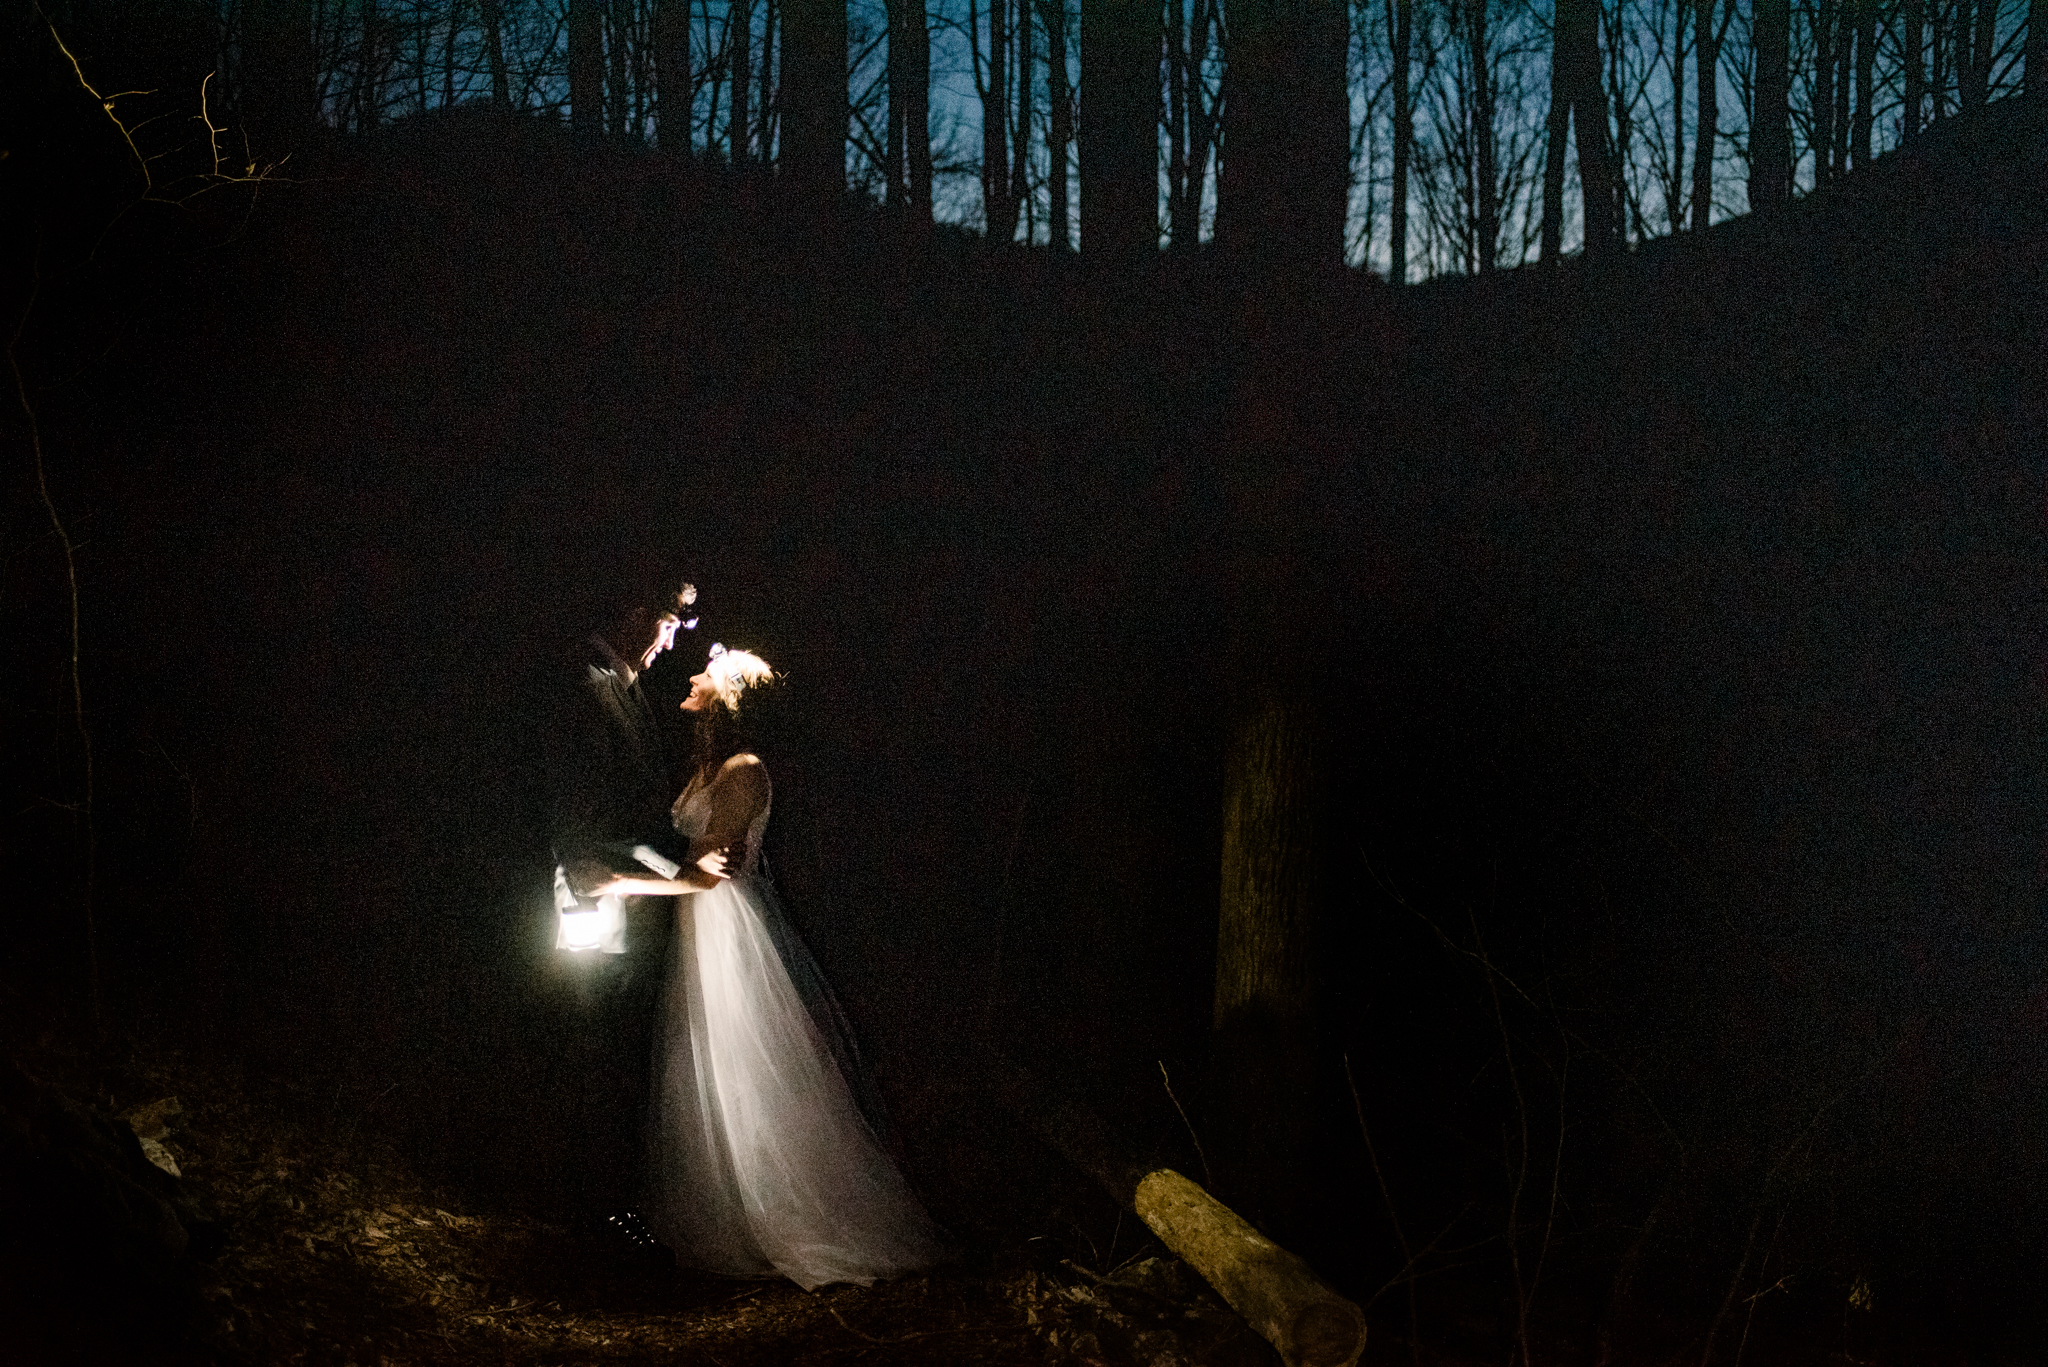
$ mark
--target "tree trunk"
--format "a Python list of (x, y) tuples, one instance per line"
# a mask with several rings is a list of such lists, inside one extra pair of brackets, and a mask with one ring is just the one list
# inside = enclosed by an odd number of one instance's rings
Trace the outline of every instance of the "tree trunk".
[(1848, 158), (1852, 169), (1862, 169), (1873, 159), (1874, 103), (1873, 81), (1875, 72), (1876, 27), (1877, 0), (1853, 0), (1855, 7), (1855, 92)]
[(904, 147), (903, 75), (902, 70), (903, 0), (889, 0), (887, 8), (888, 40), (885, 74), (888, 95), (885, 133), (884, 204), (899, 214), (903, 211), (908, 192)]
[(704, 71), (709, 93), (705, 122), (705, 150), (708, 155), (716, 155), (717, 130), (727, 68), (725, 60), (725, 42), (722, 38), (716, 48), (711, 45), (712, 26), (709, 0), (703, 0), (706, 63)]
[[(1636, 240), (1644, 238), (1639, 199), (1629, 193), (1625, 171), (1632, 161), (1633, 121), (1623, 64), (1624, 46), (1611, 32), (1608, 47), (1608, 76), (1606, 87), (1612, 112), (1608, 181), (1613, 198), (1614, 229), (1617, 242), (1627, 243), (1632, 226)], [(1595, 7), (1597, 51), (1597, 24), (1604, 13), (1596, 2)]]
[(1927, 11), (1927, 31), (1926, 40), (1928, 76), (1927, 85), (1928, 106), (1924, 118), (1924, 126), (1930, 126), (1948, 114), (1946, 98), (1948, 80), (1946, 64), (1949, 41), (1943, 30), (1943, 16), (1941, 6), (1939, 0)]
[(1167, 199), (1167, 235), (1170, 248), (1182, 248), (1190, 244), (1186, 240), (1187, 121), (1186, 110), (1187, 82), (1187, 0), (1164, 0), (1164, 19), (1166, 46), (1168, 118)]
[(1857, 0), (1844, 0), (1835, 19), (1835, 118), (1827, 159), (1829, 174), (1840, 176), (1849, 170), (1849, 133), (1855, 114), (1855, 106), (1849, 97), (1855, 88), (1855, 16), (1862, 7)]
[(1971, 44), (1970, 8), (1967, 0), (1956, 0), (1950, 15), (1952, 21), (1949, 39), (1950, 64), (1955, 90), (1955, 112), (1959, 112), (1965, 107), (1968, 97)]
[(1919, 134), (1925, 114), (1926, 94), (1924, 59), (1926, 21), (1925, 0), (1902, 0), (1901, 15), (1902, 83), (1903, 89), (1902, 140), (1910, 142)]
[(929, 224), (933, 210), (933, 168), (930, 129), (930, 38), (928, 13), (922, 0), (915, 0), (908, 6), (910, 18), (914, 26), (913, 41), (907, 53), (904, 123), (908, 162), (909, 202), (912, 213), (920, 224)]
[(1221, 89), (1213, 102), (1208, 95), (1204, 75), (1213, 32), (1221, 39), (1216, 0), (1195, 0), (1195, 15), (1188, 56), (1189, 82), (1188, 89), (1189, 139), (1186, 186), (1187, 214), (1193, 226), (1189, 246), (1197, 245), (1206, 201), (1209, 163), (1217, 144), (1218, 116), (1222, 101)]
[(1160, 97), (1161, 10), (1156, 0), (1086, 0), (1081, 9), (1079, 159), (1081, 237), (1083, 251), (1099, 260), (1128, 261), (1156, 251), (1159, 245), (1157, 152)]
[(244, 120), (259, 152), (267, 157), (287, 154), (296, 149), (313, 130), (316, 120), (316, 71), (311, 12), (308, 0), (257, 0), (245, 10), (243, 20), (243, 58), (240, 73), (240, 100)]
[(1413, 103), (1410, 87), (1413, 0), (1393, 0), (1392, 45), (1393, 140), (1390, 197), (1390, 283), (1397, 286), (1407, 283), (1407, 253), (1410, 164), (1413, 146)]
[(1323, 268), (1342, 266), (1349, 193), (1348, 18), (1343, 0), (1246, 0), (1231, 12), (1229, 61), (1228, 155), (1222, 170), (1217, 211), (1217, 238), (1226, 247), (1252, 252), (1269, 262)]
[(729, 0), (729, 31), (727, 44), (731, 69), (731, 97), (728, 124), (729, 159), (733, 167), (744, 165), (749, 159), (750, 108), (752, 67), (751, 62), (753, 15), (750, 0)]
[(888, 69), (891, 173), (889, 179), (891, 204), (900, 203), (926, 223), (931, 217), (931, 157), (929, 127), (929, 69), (930, 47), (925, 0), (890, 0), (888, 12), (889, 34)]
[(320, 124), (319, 88), (322, 83), (319, 61), (314, 48), (311, 0), (277, 0), (272, 12), (275, 18), (273, 69), (280, 85), (276, 97), (279, 127), (292, 137), (303, 137)]
[(779, 169), (784, 181), (817, 202), (835, 200), (844, 192), (848, 115), (848, 24), (846, 0), (783, 0), (781, 8), (782, 35)]
[(1557, 0), (1554, 62), (1563, 69), (1563, 82), (1570, 101), (1582, 195), (1582, 215), (1586, 253), (1590, 260), (1610, 256), (1617, 244), (1616, 209), (1606, 106), (1601, 81), (1597, 0)]
[(452, 108), (455, 102), (456, 51), (458, 38), (461, 30), (462, 0), (451, 0), (446, 20), (446, 29), (443, 48), (441, 105), (443, 109)]
[(2029, 0), (2024, 66), (2025, 94), (2036, 111), (2048, 112), (2048, 0)]
[[(1696, 117), (1692, 199), (1692, 227), (1695, 232), (1704, 232), (1711, 222), (1715, 166), (1718, 147), (1718, 72), (1721, 31), (1715, 23), (1715, 0), (1695, 0)], [(1728, 0), (1732, 12), (1733, 0)]]
[(1665, 203), (1667, 233), (1675, 235), (1682, 230), (1684, 214), (1683, 200), (1685, 187), (1685, 73), (1683, 48), (1684, 28), (1688, 7), (1682, 0), (1673, 9), (1673, 58), (1671, 66), (1671, 117), (1672, 159), (1663, 188)]
[(1969, 72), (1970, 107), (1981, 109), (1988, 102), (1990, 78), (1996, 43), (1997, 0), (1978, 0), (1975, 16), (1974, 41), (1972, 45)]
[(1197, 1184), (1173, 1170), (1134, 1162), (1130, 1149), (1095, 1112), (993, 1049), (983, 1053), (982, 1074), (995, 1099), (1085, 1174), (1097, 1181), (1122, 1208), (1135, 1212), (1170, 1251), (1199, 1273), (1250, 1326), (1276, 1348), (1287, 1367), (1351, 1367), (1362, 1351), (1367, 1330), (1359, 1308), (1327, 1287), (1304, 1261), (1278, 1246)]
[(650, 37), (642, 28), (639, 16), (635, 13), (629, 77), (633, 92), (633, 105), (630, 124), (636, 140), (645, 141), (648, 129), (648, 109), (652, 91)]
[(779, 17), (778, 0), (764, 0), (760, 53), (757, 69), (757, 95), (755, 103), (756, 141), (757, 157), (764, 166), (773, 163), (776, 112), (774, 74), (774, 50)]
[[(656, 136), (663, 151), (686, 157), (691, 153), (691, 86), (688, 0), (654, 0), (653, 30)], [(494, 6), (498, 0), (486, 0)]]
[[(889, 83), (889, 125), (885, 155), (890, 160), (883, 177), (883, 201), (899, 214), (909, 202), (909, 167), (903, 141), (903, 96), (909, 92), (909, 76), (905, 74), (911, 42), (908, 7), (903, 0), (889, 0), (889, 60), (883, 71)], [(921, 9), (925, 0), (918, 0)]]
[(1047, 30), (1049, 83), (1048, 160), (1049, 239), (1052, 249), (1060, 254), (1073, 250), (1070, 205), (1069, 158), (1073, 142), (1073, 97), (1069, 82), (1067, 31), (1067, 0), (1043, 0), (1041, 12)]
[(1546, 122), (1546, 147), (1540, 232), (1539, 265), (1555, 266), (1561, 262), (1565, 172), (1571, 116), (1571, 103), (1567, 61), (1563, 57), (1564, 30), (1561, 25), (1554, 27), (1548, 112)]
[(383, 87), (387, 56), (387, 33), (376, 0), (364, 0), (357, 77), (357, 131), (364, 134), (373, 131), (381, 120)]
[(623, 139), (627, 132), (630, 114), (631, 98), (627, 59), (631, 26), (631, 0), (609, 0), (607, 62), (608, 60), (610, 95), (608, 103), (610, 132), (615, 139)]
[(1318, 799), (1312, 707), (1301, 697), (1277, 691), (1252, 699), (1234, 737), (1225, 777), (1220, 904), (1213, 1017), (1213, 1048), (1220, 1110), (1219, 1181), (1260, 1227), (1291, 1232), (1299, 1229), (1309, 1213), (1299, 1177), (1310, 1161), (1312, 1059), (1317, 991), (1316, 925), (1321, 897), (1316, 830)]
[[(973, 53), (979, 97), (982, 108), (982, 157), (981, 176), (984, 204), (985, 236), (990, 243), (1008, 243), (1015, 235), (1017, 205), (1009, 198), (1008, 117), (1008, 0), (988, 0), (988, 49), (986, 75), (982, 75), (979, 50)], [(970, 0), (970, 42), (979, 43), (973, 0)]]
[(1956, 95), (1957, 113), (1973, 107), (1972, 12), (1969, 0), (1955, 0), (1950, 40)]
[(990, 21), (989, 89), (984, 101), (984, 151), (986, 163), (983, 169), (985, 208), (989, 239), (1007, 243), (1014, 239), (1019, 205), (1011, 195), (1008, 147), (1010, 64), (1010, 0), (988, 0)]
[(1788, 92), (1790, 0), (1754, 0), (1755, 68), (1752, 99), (1749, 196), (1751, 212), (1771, 216), (1788, 202), (1791, 194)]
[(1351, 1367), (1360, 1356), (1367, 1336), (1363, 1312), (1319, 1280), (1305, 1262), (1267, 1238), (1198, 1185), (1169, 1168), (1147, 1173), (1136, 1189), (1132, 1208), (1164, 1244), (1202, 1275), (1221, 1297), (1278, 1351), (1286, 1367)]
[(715, 155), (718, 120), (724, 88), (724, 77), (727, 69), (724, 57), (726, 45), (722, 42), (715, 51), (711, 46), (710, 0), (704, 0), (704, 10), (706, 42), (706, 61), (705, 74), (708, 82), (709, 94), (705, 124), (705, 150), (708, 155)]
[(602, 16), (596, 0), (569, 0), (567, 20), (570, 110), (572, 131), (578, 141), (588, 143), (599, 139), (603, 129), (603, 100)]
[(429, 59), (432, 38), (431, 25), (427, 23), (417, 23), (412, 26), (413, 61), (412, 68), (415, 86), (415, 113), (424, 115), (430, 107), (430, 81), (432, 69)]
[(1027, 219), (1025, 241), (1032, 242), (1034, 235), (1031, 219), (1035, 217), (1035, 205), (1030, 193), (1028, 174), (1031, 143), (1034, 75), (1031, 9), (1030, 0), (1017, 0), (1012, 33), (1015, 50), (1012, 87), (1015, 116), (1012, 123), (1010, 196), (1024, 211)]
[(1814, 162), (1814, 184), (1816, 188), (1832, 179), (1830, 154), (1834, 139), (1835, 90), (1834, 40), (1837, 17), (1833, 0), (1817, 0), (1813, 24), (1814, 61), (1810, 95), (1809, 121)]
[(1500, 232), (1498, 199), (1499, 179), (1495, 145), (1495, 108), (1490, 47), (1488, 0), (1471, 0), (1466, 21), (1473, 78), (1472, 129), (1478, 273), (1489, 274), (1496, 268)]
[(485, 56), (491, 82), (492, 100), (500, 111), (510, 108), (509, 79), (505, 61), (502, 26), (502, 0), (479, 0), (484, 33)]

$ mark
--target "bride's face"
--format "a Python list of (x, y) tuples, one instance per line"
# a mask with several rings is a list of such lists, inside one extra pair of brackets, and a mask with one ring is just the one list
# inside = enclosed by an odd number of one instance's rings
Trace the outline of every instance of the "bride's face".
[(688, 697), (679, 704), (681, 710), (695, 713), (704, 711), (718, 703), (717, 694), (711, 678), (708, 672), (701, 672), (691, 677), (691, 691)]

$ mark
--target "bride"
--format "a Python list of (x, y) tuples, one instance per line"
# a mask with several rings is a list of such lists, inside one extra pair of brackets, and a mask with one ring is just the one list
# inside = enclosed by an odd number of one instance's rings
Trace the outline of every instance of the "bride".
[(694, 770), (671, 811), (695, 864), (682, 875), (669, 979), (657, 1019), (650, 1127), (648, 1223), (684, 1264), (731, 1275), (784, 1275), (807, 1289), (834, 1282), (866, 1283), (932, 1266), (945, 1256), (946, 1243), (878, 1141), (855, 1096), (864, 1081), (844, 1019), (761, 870), (761, 842), (769, 814), (772, 787), (759, 757), (739, 750), (732, 731), (743, 691), (773, 677), (759, 656), (714, 645), (682, 708), (694, 722)]

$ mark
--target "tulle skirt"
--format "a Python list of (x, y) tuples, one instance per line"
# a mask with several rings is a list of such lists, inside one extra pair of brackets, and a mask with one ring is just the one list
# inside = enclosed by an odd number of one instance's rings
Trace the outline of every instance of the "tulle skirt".
[(861, 1078), (841, 1021), (807, 953), (787, 925), (769, 884), (737, 877), (679, 902), (679, 924), (657, 1030), (650, 1126), (649, 1224), (685, 1265), (733, 1275), (784, 1275), (807, 1289), (837, 1281), (863, 1284), (931, 1266), (945, 1257), (946, 1241), (902, 1178), (855, 1100)]

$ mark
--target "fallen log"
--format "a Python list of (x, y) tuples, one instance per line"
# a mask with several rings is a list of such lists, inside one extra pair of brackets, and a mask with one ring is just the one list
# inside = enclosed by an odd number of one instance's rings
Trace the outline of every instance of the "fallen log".
[(1171, 1251), (1198, 1272), (1223, 1299), (1278, 1351), (1288, 1367), (1352, 1367), (1362, 1351), (1367, 1330), (1359, 1307), (1324, 1284), (1303, 1259), (1272, 1242), (1192, 1180), (1169, 1168), (1149, 1168), (1131, 1161), (1107, 1125), (1093, 1111), (1000, 1052), (985, 1050), (986, 1076), (993, 1097), (1144, 1222)]

